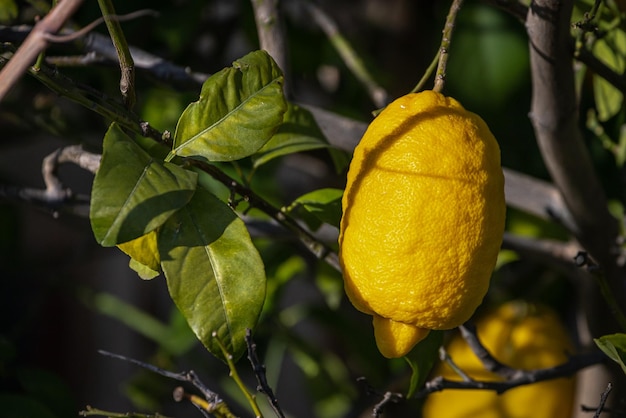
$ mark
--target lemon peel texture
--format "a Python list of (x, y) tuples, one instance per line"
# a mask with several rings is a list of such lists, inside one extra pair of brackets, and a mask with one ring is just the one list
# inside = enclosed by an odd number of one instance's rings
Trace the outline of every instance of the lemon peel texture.
[(370, 125), (354, 152), (342, 201), (343, 211), (339, 241), (345, 291), (353, 305), (359, 310), (374, 317), (374, 324), (383, 324), (382, 317), (392, 321), (376, 328), (375, 335), (382, 354), (388, 357), (402, 357), (428, 333), (422, 330), (451, 329), (468, 320), (484, 297), (502, 240), (505, 216), (504, 185), (498, 144), (484, 121), (477, 115), (466, 110), (455, 100), (433, 91), (405, 95), (391, 103)]
[[(549, 368), (566, 362), (573, 349), (569, 336), (555, 312), (545, 306), (528, 304), (521, 301), (507, 303), (488, 313), (476, 322), (479, 339), (496, 359), (509, 366), (526, 370)], [(427, 418), (443, 417), (450, 418), (568, 418), (572, 416), (574, 404), (576, 380), (572, 377), (545, 381), (511, 389), (500, 395), (492, 391), (480, 390), (446, 390), (429, 395), (425, 402), (422, 417)], [(487, 371), (461, 336), (456, 334), (445, 349), (456, 365), (474, 379), (484, 381), (502, 381), (502, 377)], [(433, 375), (452, 380), (460, 380), (459, 376), (447, 364), (441, 363), (435, 367)]]
[(394, 358), (401, 357), (413, 348), (416, 344), (427, 336), (430, 330), (399, 322), (374, 314), (373, 319), (373, 324), (375, 335), (376, 343), (379, 350), (386, 358)]

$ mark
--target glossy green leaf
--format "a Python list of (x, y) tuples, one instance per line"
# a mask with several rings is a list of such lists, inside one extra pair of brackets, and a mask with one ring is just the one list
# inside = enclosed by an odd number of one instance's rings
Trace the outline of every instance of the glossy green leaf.
[[(619, 74), (623, 73), (626, 66), (626, 33), (620, 29), (615, 29), (608, 32), (606, 36), (598, 40), (594, 43), (593, 50), (594, 55), (603, 62), (610, 68)], [(593, 77), (594, 95), (598, 114), (599, 121), (606, 121), (618, 113), (622, 107), (623, 103), (623, 93), (603, 78), (595, 74)]]
[(173, 155), (202, 158), (211, 161), (230, 161), (247, 157), (258, 151), (272, 136), (281, 125), (287, 105), (282, 91), (283, 79), (281, 71), (271, 57), (265, 51), (255, 51), (233, 63), (233, 67), (224, 69), (212, 76), (204, 83), (199, 100), (189, 105), (178, 121), (174, 139)]
[(412, 370), (409, 389), (407, 395), (407, 399), (412, 397), (416, 390), (422, 386), (431, 370), (438, 358), (438, 351), (443, 342), (443, 331), (438, 331), (432, 330), (426, 338), (416, 345), (404, 358), (409, 364)]
[(174, 214), (160, 229), (158, 243), (162, 268), (166, 277), (170, 295), (198, 338), (212, 354), (223, 359), (221, 351), (212, 335), (214, 331), (234, 358), (238, 358), (245, 350), (245, 330), (254, 328), (262, 307), (265, 296), (265, 281), (264, 266), (243, 222), (228, 206), (206, 190), (199, 188), (189, 204)]
[(307, 151), (321, 148), (330, 147), (327, 142), (317, 123), (309, 111), (293, 104), (289, 103), (285, 114), (283, 123), (275, 134), (253, 157), (254, 167), (257, 167), (275, 158), (293, 153)]
[(186, 204), (191, 198), (196, 188), (197, 174), (170, 163), (162, 163), (154, 159), (142, 149), (114, 123), (107, 132), (104, 139), (102, 160), (94, 181), (91, 197), (90, 218), (93, 231), (97, 241), (104, 246), (111, 246), (130, 241), (146, 234), (163, 224), (171, 214)]
[(618, 363), (624, 372), (626, 374), (626, 334), (620, 333), (616, 334), (606, 335), (594, 340), (596, 344), (609, 358)]
[(317, 229), (323, 223), (327, 223), (334, 226), (339, 227), (342, 211), (341, 201), (343, 194), (343, 189), (324, 188), (310, 192), (296, 199), (287, 209), (290, 212), (296, 212), (307, 224), (311, 229)]

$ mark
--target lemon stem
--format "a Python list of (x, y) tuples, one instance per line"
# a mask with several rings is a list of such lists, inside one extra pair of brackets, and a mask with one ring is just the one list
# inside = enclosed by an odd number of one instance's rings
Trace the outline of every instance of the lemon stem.
[(448, 13), (443, 31), (442, 40), (439, 51), (439, 60), (436, 73), (434, 86), (433, 90), (441, 93), (444, 87), (448, 57), (448, 51), (449, 49), (457, 15), (464, 0), (453, 0), (452, 4)]
[(424, 74), (418, 83), (413, 89), (410, 93), (415, 93), (421, 91), (428, 80), (434, 71), (438, 64), (440, 55), (439, 50), (426, 70)]

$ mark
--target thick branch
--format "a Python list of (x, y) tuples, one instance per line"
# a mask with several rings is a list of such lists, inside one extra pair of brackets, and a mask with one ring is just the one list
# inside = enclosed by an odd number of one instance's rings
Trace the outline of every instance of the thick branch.
[[(134, 46), (129, 46), (135, 68), (142, 70), (158, 80), (178, 88), (189, 90), (198, 90), (209, 76), (209, 74), (192, 71), (188, 68), (182, 67)], [(86, 54), (80, 56), (66, 57), (46, 56), (46, 62), (58, 66), (83, 66), (95, 64), (106, 65), (118, 65), (119, 61), (116, 50), (110, 38), (97, 32), (90, 32), (74, 40), (74, 45)], [(11, 42), (22, 42), (34, 28), (26, 25), (14, 26), (0, 26), (0, 41)], [(64, 28), (59, 32), (63, 36), (74, 36), (77, 32), (68, 28)]]
[(530, 116), (545, 163), (573, 218), (573, 233), (585, 247), (605, 268), (611, 269), (614, 262), (617, 233), (617, 223), (608, 211), (606, 197), (594, 170), (589, 154), (584, 145), (578, 121), (571, 54), (569, 50), (569, 23), (572, 7), (572, 1), (541, 0), (532, 2), (527, 18), (532, 74), (533, 92)]
[(46, 35), (56, 33), (63, 25), (68, 18), (75, 12), (82, 2), (82, 0), (62, 0), (40, 21), (36, 24), (33, 30), (8, 63), (0, 72), (0, 102), (3, 98), (40, 53), (48, 46), (48, 40)]
[(290, 85), (289, 68), (287, 56), (286, 37), (283, 21), (280, 9), (280, 0), (251, 0), (252, 3), (259, 41), (260, 48), (267, 51), (284, 73), (286, 81), (284, 87), (285, 93), (289, 98), (290, 92)]

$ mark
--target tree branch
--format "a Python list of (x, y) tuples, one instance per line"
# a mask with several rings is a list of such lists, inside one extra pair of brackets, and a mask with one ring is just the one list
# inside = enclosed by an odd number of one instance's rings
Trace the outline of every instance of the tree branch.
[(618, 230), (616, 221), (608, 211), (606, 197), (592, 165), (590, 156), (584, 145), (578, 122), (571, 55), (568, 47), (570, 42), (569, 23), (573, 1), (537, 0), (532, 3), (528, 13), (527, 24), (529, 39), (533, 90), (530, 116), (544, 161), (572, 216), (571, 231), (605, 271), (612, 290), (619, 298), (620, 306), (624, 306), (623, 276), (616, 263)]
[(119, 86), (125, 105), (131, 112), (136, 101), (135, 90), (135, 72), (133, 58), (130, 52), (124, 33), (118, 20), (112, 17), (116, 15), (112, 0), (98, 0), (99, 5), (111, 38), (115, 47), (119, 61), (121, 74)]
[(260, 48), (267, 51), (283, 72), (285, 80), (284, 91), (287, 97), (291, 96), (290, 82), (291, 81), (289, 63), (287, 55), (286, 37), (282, 15), (280, 8), (280, 0), (251, 0), (259, 39)]
[(0, 102), (4, 98), (10, 89), (17, 81), (35, 59), (47, 46), (49, 42), (46, 36), (48, 34), (53, 34), (60, 30), (65, 22), (78, 8), (83, 0), (62, 0), (41, 20), (35, 25), (32, 31), (20, 47), (9, 61), (0, 72)]
[(253, 340), (251, 330), (247, 328), (245, 338), (248, 354), (248, 358), (252, 367), (258, 383), (257, 390), (266, 395), (277, 417), (282, 418), (286, 418), (272, 389), (267, 381), (266, 372), (266, 368), (264, 364), (262, 364), (258, 357), (256, 350), (256, 344)]
[[(133, 58), (135, 68), (143, 71), (160, 81), (171, 84), (178, 88), (195, 90), (201, 87), (204, 82), (210, 75), (192, 71), (188, 68), (182, 67), (131, 45), (129, 49)], [(96, 63), (107, 65), (120, 65), (115, 48), (110, 38), (97, 32), (89, 32), (78, 38), (74, 38), (74, 45), (86, 54), (77, 57), (47, 56), (45, 61), (56, 66), (82, 66)], [(22, 42), (34, 28), (26, 25), (14, 26), (0, 26), (0, 40), (7, 42)], [(68, 28), (64, 28), (59, 33), (64, 37), (74, 37), (78, 32)]]
[(607, 264), (613, 263), (612, 253), (617, 235), (617, 224), (608, 211), (606, 197), (594, 170), (588, 153), (584, 145), (578, 123), (572, 61), (568, 49), (569, 39), (569, 21), (572, 5), (571, 1), (542, 0), (533, 2), (529, 10), (527, 24), (529, 38), (533, 88), (531, 111), (530, 116), (545, 163), (573, 216), (573, 232), (595, 257)]
[(435, 392), (447, 389), (460, 389), (469, 390), (478, 389), (495, 391), (500, 394), (516, 387), (553, 379), (570, 376), (583, 369), (590, 366), (601, 363), (605, 360), (604, 354), (595, 351), (594, 353), (584, 354), (571, 357), (568, 362), (555, 367), (530, 371), (516, 370), (516, 377), (505, 381), (480, 381), (476, 380), (468, 381), (455, 381), (446, 379), (440, 376), (436, 377), (425, 383), (424, 388), (415, 394), (415, 398), (423, 398)]

